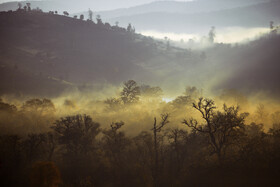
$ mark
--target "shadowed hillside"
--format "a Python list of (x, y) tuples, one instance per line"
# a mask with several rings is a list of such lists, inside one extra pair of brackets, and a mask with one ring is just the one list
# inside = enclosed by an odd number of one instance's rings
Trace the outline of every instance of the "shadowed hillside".
[[(163, 40), (156, 40), (135, 33), (132, 25), (126, 29), (116, 26), (111, 26), (107, 23), (103, 23), (101, 19), (97, 21), (88, 21), (55, 14), (35, 11), (18, 11), (14, 12), (0, 12), (0, 36), (1, 44), (0, 48), (1, 94), (24, 94), (52, 96), (74, 89), (82, 91), (96, 89), (93, 85), (100, 85), (109, 84), (118, 86), (125, 80), (133, 79), (140, 82), (147, 82), (158, 85), (173, 94), (179, 94), (181, 85), (195, 85), (204, 89), (219, 92), (226, 88), (231, 89), (239, 89), (249, 94), (261, 91), (277, 97), (280, 88), (273, 81), (279, 77), (278, 70), (280, 65), (273, 59), (278, 59), (279, 35), (271, 33), (246, 44), (237, 45), (209, 43), (209, 38), (205, 37), (208, 47), (203, 49), (204, 43), (198, 43), (203, 48), (194, 50), (174, 47), (175, 43), (167, 38)], [(240, 77), (246, 77), (246, 81), (240, 81)], [(258, 84), (261, 79), (262, 84)]]
[[(178, 58), (175, 54), (173, 50), (185, 53), (185, 50), (169, 47), (168, 53), (166, 44), (134, 33), (132, 28), (129, 30), (100, 22), (97, 24), (92, 21), (86, 21), (58, 15), (32, 11), (30, 12), (20, 11), (14, 12), (2, 12), (0, 15), (0, 38), (1, 42), (0, 51), (0, 55), (1, 71), (5, 72), (1, 80), (9, 79), (15, 71), (22, 72), (12, 79), (16, 82), (13, 90), (24, 91), (20, 88), (27, 86), (23, 79), (33, 76), (35, 81), (39, 80), (36, 76), (44, 79), (50, 90), (56, 85), (68, 82), (66, 85), (103, 82), (118, 83), (130, 78), (137, 79), (141, 78), (145, 80), (152, 79), (156, 79), (158, 73), (153, 71), (165, 68), (176, 58), (176, 63), (182, 61), (184, 57)], [(2, 88), (8, 92), (7, 85), (1, 81)], [(171, 65), (170, 71), (177, 66)], [(147, 66), (152, 62), (153, 67)], [(29, 87), (25, 90), (34, 90)]]

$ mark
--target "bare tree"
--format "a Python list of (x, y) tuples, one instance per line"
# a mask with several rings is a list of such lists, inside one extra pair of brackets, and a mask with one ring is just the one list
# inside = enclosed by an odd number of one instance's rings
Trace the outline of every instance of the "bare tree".
[(153, 171), (154, 186), (158, 186), (158, 182), (159, 168), (159, 146), (158, 133), (161, 132), (162, 128), (168, 123), (169, 123), (168, 118), (169, 118), (169, 114), (162, 114), (161, 116), (161, 120), (158, 124), (157, 122), (157, 118), (155, 116), (154, 121), (153, 128), (151, 130), (153, 131), (154, 143), (154, 173)]
[(209, 99), (200, 98), (197, 104), (193, 102), (193, 107), (198, 111), (199, 111), (201, 115), (204, 122), (200, 124), (197, 120), (192, 118), (188, 120), (184, 119), (182, 123), (186, 125), (196, 131), (207, 135), (209, 139), (209, 144), (212, 149), (212, 153), (217, 155), (219, 161), (221, 162), (224, 157), (226, 152), (226, 148), (230, 145), (234, 143), (239, 134), (244, 128), (244, 123), (245, 119), (248, 115), (248, 113), (239, 114), (239, 107), (228, 107), (224, 104), (223, 112), (218, 111), (218, 112), (215, 111), (216, 107), (213, 100)]

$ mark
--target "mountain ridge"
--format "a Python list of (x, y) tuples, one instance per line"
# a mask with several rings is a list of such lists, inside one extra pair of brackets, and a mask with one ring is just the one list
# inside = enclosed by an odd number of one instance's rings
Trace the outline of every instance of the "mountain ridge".
[(200, 13), (189, 14), (179, 13), (174, 13), (152, 12), (144, 14), (126, 16), (113, 18), (105, 20), (112, 24), (118, 21), (121, 25), (125, 25), (128, 23), (133, 23), (137, 29), (142, 30), (155, 30), (167, 32), (191, 33), (195, 32), (204, 33), (208, 31), (211, 26), (222, 27), (235, 27), (233, 26), (242, 27), (268, 27), (270, 21), (274, 21), (276, 23), (280, 22), (280, 14), (278, 10), (280, 9), (280, 1), (274, 1), (266, 2), (248, 6), (231, 9), (208, 12)]

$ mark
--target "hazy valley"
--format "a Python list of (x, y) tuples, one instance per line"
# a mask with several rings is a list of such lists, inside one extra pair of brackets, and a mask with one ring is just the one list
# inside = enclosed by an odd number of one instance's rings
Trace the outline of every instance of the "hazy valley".
[(172, 186), (277, 186), (280, 166), (279, 160), (280, 114), (280, 68), (279, 1), (253, 0), (240, 1), (216, 0), (179, 1), (119, 1), (94, 2), (83, 0), (82, 4), (74, 1), (55, 0), (51, 1), (9, 2), (0, 4), (0, 179), (0, 185), (7, 186)]

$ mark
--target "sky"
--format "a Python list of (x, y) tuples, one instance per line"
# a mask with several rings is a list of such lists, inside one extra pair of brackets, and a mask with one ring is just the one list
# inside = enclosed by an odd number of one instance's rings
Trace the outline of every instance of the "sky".
[[(88, 7), (92, 7), (92, 6), (96, 7), (95, 10), (106, 10), (120, 8), (126, 8), (138, 5), (149, 3), (156, 1), (164, 1), (162, 0), (77, 0), (52, 0), (55, 1), (63, 1), (69, 3), (74, 3), (79, 2), (80, 5), (87, 5)], [(0, 0), (0, 3), (7, 2), (16, 1), (14, 0)], [(178, 1), (192, 1), (190, 0), (175, 0)], [(20, 1), (22, 0), (17, 0)], [(168, 0), (171, 1), (173, 0)]]

